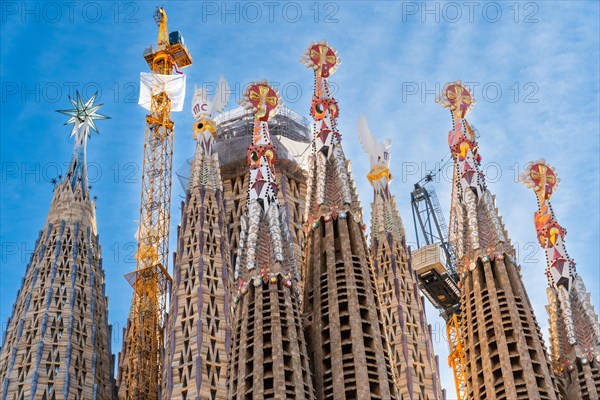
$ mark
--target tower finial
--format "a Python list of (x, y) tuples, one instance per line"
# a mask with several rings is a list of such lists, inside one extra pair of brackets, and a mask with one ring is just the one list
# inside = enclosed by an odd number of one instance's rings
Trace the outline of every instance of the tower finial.
[(519, 178), (522, 183), (535, 191), (539, 206), (539, 210), (534, 213), (534, 222), (540, 245), (546, 250), (547, 262), (546, 274), (550, 285), (557, 290), (562, 286), (569, 292), (573, 285), (573, 280), (576, 274), (575, 269), (575, 263), (568, 255), (563, 241), (567, 231), (559, 225), (554, 216), (550, 200), (560, 181), (553, 168), (542, 159), (529, 163)]
[(226, 105), (229, 99), (230, 91), (229, 86), (221, 74), (218, 84), (217, 91), (212, 99), (209, 98), (209, 94), (207, 90), (203, 88), (199, 89), (195, 86), (191, 109), (193, 117), (195, 121), (193, 127), (194, 139), (203, 145), (199, 148), (204, 154), (209, 156), (213, 154), (214, 149), (213, 144), (217, 136), (217, 125), (214, 119), (217, 113), (222, 112)]
[(282, 103), (276, 90), (271, 87), (265, 80), (257, 83), (250, 83), (244, 92), (242, 98), (239, 102), (241, 106), (252, 111), (257, 120), (266, 122), (277, 113)]
[(278, 94), (266, 81), (256, 83), (250, 83), (244, 92), (243, 96), (240, 100), (240, 105), (247, 109), (252, 110), (255, 120), (253, 134), (253, 141), (247, 152), (247, 161), (250, 168), (249, 194), (250, 200), (256, 199), (264, 211), (268, 210), (271, 204), (277, 202), (278, 185), (275, 181), (275, 173), (274, 166), (277, 160), (275, 148), (271, 141), (267, 123), (270, 118), (275, 115), (282, 104)]
[(473, 129), (467, 121), (465, 117), (472, 108), (475, 102), (469, 89), (459, 81), (447, 83), (444, 87), (440, 95), (435, 101), (443, 107), (450, 109), (453, 119), (453, 128), (448, 134), (448, 143), (452, 155), (455, 160), (455, 171), (458, 175), (460, 185), (458, 188), (460, 197), (467, 195), (467, 188), (471, 188), (477, 197), (480, 198), (485, 190), (485, 186), (484, 175), (480, 168), (481, 157), (478, 151), (478, 147)]
[(390, 149), (392, 142), (390, 139), (384, 139), (382, 143), (377, 143), (376, 139), (369, 129), (366, 118), (364, 116), (360, 116), (357, 122), (357, 130), (360, 142), (365, 152), (369, 155), (370, 161), (371, 169), (367, 176), (370, 183), (377, 189), (376, 185), (378, 181), (381, 181), (381, 186), (387, 188), (387, 185), (391, 182), (392, 178), (389, 168), (390, 160)]
[(90, 136), (90, 128), (98, 133), (94, 120), (109, 119), (110, 117), (100, 114), (97, 112), (103, 104), (94, 104), (97, 94), (92, 95), (85, 103), (77, 90), (75, 99), (69, 96), (69, 100), (74, 109), (64, 110), (57, 110), (57, 112), (70, 116), (64, 125), (73, 124), (69, 137), (75, 137), (73, 152), (73, 157), (66, 177), (70, 182), (72, 190), (74, 191), (79, 183), (84, 198), (89, 189), (87, 183), (86, 162), (85, 164), (87, 140)]
[(97, 94), (97, 92), (85, 102), (83, 100), (79, 92), (77, 90), (75, 99), (69, 96), (69, 100), (74, 108), (69, 110), (57, 110), (57, 112), (70, 116), (70, 117), (64, 125), (73, 124), (73, 128), (69, 137), (80, 134), (90, 136), (89, 129), (90, 128), (99, 133), (93, 120), (110, 119), (110, 117), (97, 113), (98, 109), (104, 105), (102, 104), (94, 104)]
[(555, 169), (547, 164), (543, 158), (534, 162), (530, 162), (527, 166), (524, 172), (520, 175), (519, 179), (526, 187), (534, 189), (539, 201), (549, 200), (556, 190), (560, 181), (555, 171)]
[(341, 63), (336, 51), (328, 45), (325, 41), (311, 44), (305, 52), (304, 56), (299, 60), (308, 67), (314, 69), (318, 78), (327, 78), (337, 70), (337, 68)]
[[(277, 160), (276, 150), (271, 141), (268, 126), (268, 120), (276, 114), (281, 104), (277, 91), (265, 81), (255, 83), (250, 83), (245, 90), (239, 102), (245, 108), (253, 111), (254, 117), (253, 141), (247, 152), (247, 160), (249, 167), (247, 225), (241, 233), (236, 270), (236, 277), (244, 273), (243, 259), (245, 256), (245, 271), (251, 271), (261, 264), (261, 271), (264, 280), (271, 268), (275, 268), (270, 261), (261, 260), (260, 253), (257, 249), (261, 247), (260, 242), (269, 238), (259, 238), (261, 220), (265, 217), (269, 226), (272, 254), (274, 262), (283, 264), (286, 249), (291, 252), (291, 245), (289, 241), (289, 234), (283, 234), (280, 219), (281, 211), (277, 197), (279, 188), (275, 178), (275, 164)], [(244, 248), (246, 253), (242, 256)]]
[(445, 85), (440, 96), (435, 101), (443, 107), (449, 108), (455, 118), (464, 118), (470, 111), (476, 102), (469, 88), (464, 85), (460, 80), (454, 82), (450, 82)]

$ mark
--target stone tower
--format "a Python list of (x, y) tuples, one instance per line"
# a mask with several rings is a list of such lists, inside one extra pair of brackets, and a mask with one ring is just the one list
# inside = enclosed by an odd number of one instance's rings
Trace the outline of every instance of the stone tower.
[(162, 398), (223, 400), (227, 398), (227, 388), (226, 384), (230, 337), (230, 310), (228, 293), (231, 289), (230, 255), (222, 185), (217, 155), (214, 151), (214, 142), (217, 132), (213, 116), (226, 105), (225, 93), (218, 92), (212, 102), (208, 100), (206, 90), (196, 90), (192, 107), (194, 118), (194, 137), (197, 141), (179, 227), (173, 279), (165, 345), (165, 358), (163, 370), (165, 386), (162, 392)]
[(260, 399), (315, 399), (300, 314), (298, 282), (299, 277), (293, 244), (291, 238), (286, 207), (281, 206), (278, 198), (279, 188), (275, 180), (274, 166), (277, 160), (276, 150), (271, 141), (267, 121), (276, 113), (280, 103), (278, 95), (266, 82), (251, 83), (244, 93), (242, 104), (254, 113), (253, 141), (247, 153), (247, 160), (250, 170), (248, 181), (248, 197), (246, 214), (241, 217), (242, 230), (240, 235), (235, 268), (236, 290), (233, 299), (235, 307), (229, 375), (229, 398), (233, 400)]
[(74, 125), (71, 134), (75, 139), (72, 159), (66, 177), (55, 187), (53, 198), (44, 228), (39, 236), (9, 320), (0, 357), (0, 396), (1, 400), (24, 399), (112, 399), (113, 389), (113, 360), (111, 350), (111, 327), (108, 323), (108, 302), (105, 296), (105, 280), (96, 223), (95, 204), (90, 197), (86, 168), (86, 147), (91, 128), (97, 132), (94, 120), (108, 118), (97, 113), (101, 105), (94, 105), (95, 95), (85, 103), (77, 92), (76, 99), (70, 99), (74, 110), (59, 111), (71, 117), (67, 122)]
[(454, 161), (454, 177), (451, 207), (449, 239), (459, 261), (461, 292), (461, 316), (467, 384), (467, 395), (469, 399), (558, 399), (558, 393), (541, 333), (521, 278), (520, 267), (516, 264), (515, 253), (495, 204), (495, 198), (487, 188), (480, 167), (480, 155), (474, 132), (465, 117), (474, 103), (471, 92), (459, 82), (446, 84), (438, 101), (441, 105), (450, 109), (453, 120), (453, 128), (448, 135), (448, 141)]
[(600, 396), (600, 325), (589, 294), (586, 290), (583, 280), (575, 271), (575, 263), (567, 253), (565, 242), (566, 230), (559, 225), (555, 218), (550, 199), (558, 185), (559, 181), (554, 170), (543, 159), (529, 164), (521, 177), (521, 181), (527, 186), (534, 189), (538, 203), (538, 210), (534, 215), (534, 223), (539, 241), (546, 254), (547, 264), (546, 273), (549, 284), (547, 291), (549, 303), (548, 308), (550, 327), (550, 346), (553, 369), (563, 388), (566, 399), (583, 399), (598, 400)]
[(326, 43), (317, 43), (310, 46), (302, 61), (315, 72), (315, 85), (311, 111), (314, 120), (312, 149), (307, 186), (306, 214), (307, 218), (306, 263), (304, 274), (304, 323), (315, 380), (317, 399), (396, 399), (396, 389), (389, 360), (386, 356), (387, 346), (377, 299), (377, 291), (369, 257), (369, 250), (363, 229), (362, 212), (346, 158), (341, 147), (341, 136), (337, 129), (338, 106), (330, 91), (328, 79), (340, 64), (337, 55)]
[(424, 301), (418, 290), (417, 279), (406, 244), (404, 228), (396, 203), (395, 197), (391, 195), (389, 187), (392, 177), (389, 169), (391, 140), (387, 139), (382, 143), (377, 143), (370, 131), (365, 118), (360, 116), (357, 126), (359, 138), (363, 147), (370, 159), (371, 169), (368, 175), (368, 179), (374, 189), (374, 200), (372, 204), (371, 229), (371, 252), (383, 321), (390, 348), (390, 358), (398, 392), (404, 399), (425, 400), (440, 400), (444, 398), (440, 384), (438, 359), (434, 356), (429, 326), (426, 319)]

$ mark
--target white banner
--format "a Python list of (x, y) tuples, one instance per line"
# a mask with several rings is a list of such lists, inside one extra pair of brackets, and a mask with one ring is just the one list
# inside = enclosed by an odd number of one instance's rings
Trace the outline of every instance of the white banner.
[(171, 111), (176, 112), (182, 112), (185, 98), (186, 80), (186, 74), (165, 75), (142, 72), (140, 75), (140, 95), (138, 104), (148, 110), (150, 110), (152, 96), (162, 92), (166, 92), (171, 101)]

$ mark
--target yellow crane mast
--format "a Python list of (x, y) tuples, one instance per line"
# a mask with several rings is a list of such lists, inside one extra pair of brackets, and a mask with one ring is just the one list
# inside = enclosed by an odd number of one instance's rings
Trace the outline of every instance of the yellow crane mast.
[[(152, 90), (150, 112), (146, 117), (139, 229), (137, 234), (138, 238), (137, 264), (135, 272), (126, 275), (127, 280), (133, 285), (134, 291), (130, 315), (130, 326), (125, 340), (129, 340), (126, 356), (127, 369), (122, 377), (119, 398), (153, 400), (158, 399), (160, 391), (162, 374), (161, 367), (164, 343), (164, 321), (166, 313), (166, 300), (171, 279), (168, 273), (168, 244), (172, 179), (173, 133), (174, 124), (170, 117), (172, 103), (167, 91)], [(154, 18), (159, 28), (157, 48), (153, 49), (149, 46), (143, 54), (154, 76), (171, 75), (174, 69), (186, 67), (193, 63), (178, 31), (168, 33), (166, 12), (162, 7), (157, 9)]]
[(446, 332), (450, 350), (448, 358), (448, 362), (453, 371), (457, 396), (457, 400), (467, 400), (468, 398), (466, 392), (466, 366), (462, 336), (462, 328), (459, 314), (453, 314), (446, 322)]

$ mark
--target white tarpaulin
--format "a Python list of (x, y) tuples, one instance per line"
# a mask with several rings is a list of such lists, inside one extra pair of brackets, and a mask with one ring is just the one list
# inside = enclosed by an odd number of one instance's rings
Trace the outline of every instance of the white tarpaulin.
[(176, 112), (182, 111), (185, 97), (186, 81), (186, 74), (165, 75), (142, 72), (140, 74), (140, 95), (138, 104), (148, 110), (150, 110), (152, 96), (165, 91), (171, 100), (171, 111)]

